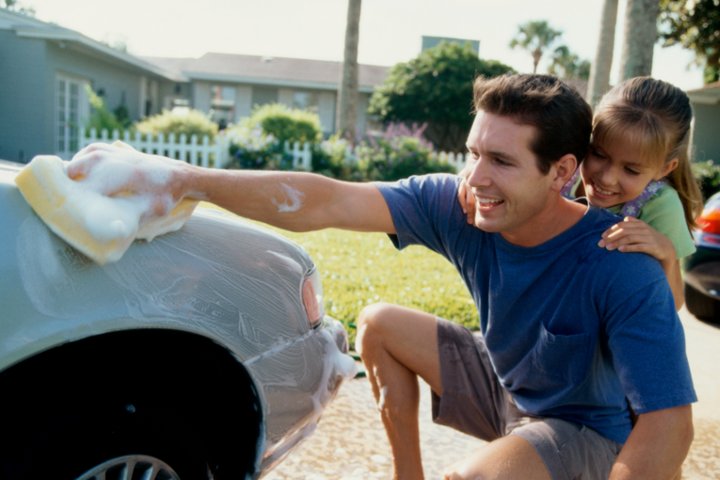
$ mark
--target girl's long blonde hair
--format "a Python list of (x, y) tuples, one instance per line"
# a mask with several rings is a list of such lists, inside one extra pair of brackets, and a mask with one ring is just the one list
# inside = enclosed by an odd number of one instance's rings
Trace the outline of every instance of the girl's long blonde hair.
[(678, 159), (678, 166), (666, 177), (670, 184), (677, 192), (682, 203), (687, 225), (692, 229), (703, 208), (702, 194), (692, 172), (690, 158), (690, 133), (692, 117), (692, 110), (688, 96), (680, 89), (666, 82), (648, 77), (636, 77), (618, 84), (605, 94), (598, 105), (593, 121), (593, 142), (603, 144), (620, 138), (629, 140), (639, 147), (640, 151), (645, 152), (643, 160), (654, 166), (660, 166), (674, 159)]

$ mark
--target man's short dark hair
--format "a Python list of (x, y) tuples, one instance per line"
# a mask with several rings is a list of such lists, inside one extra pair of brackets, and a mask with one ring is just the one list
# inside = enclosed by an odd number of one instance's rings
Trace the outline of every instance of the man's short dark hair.
[(511, 117), (517, 123), (535, 127), (538, 133), (529, 147), (538, 159), (538, 168), (543, 174), (547, 174), (552, 164), (568, 153), (575, 155), (579, 163), (587, 154), (592, 126), (592, 109), (576, 90), (555, 77), (548, 75), (524, 74), (514, 74), (490, 78), (478, 77), (474, 83), (474, 107), (476, 113), (481, 110), (492, 114)]

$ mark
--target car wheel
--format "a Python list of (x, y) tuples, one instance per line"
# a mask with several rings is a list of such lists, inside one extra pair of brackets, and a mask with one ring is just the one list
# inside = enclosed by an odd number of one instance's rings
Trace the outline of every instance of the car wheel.
[(712, 298), (705, 295), (696, 289), (685, 283), (685, 299), (687, 310), (699, 319), (712, 321), (716, 322), (720, 321), (720, 302)]
[[(243, 371), (233, 370), (236, 361), (209, 341), (179, 332), (140, 331), (120, 332), (63, 345), (36, 356), (0, 373), (0, 479), (91, 479), (96, 471), (105, 471), (104, 479), (147, 478), (198, 480), (245, 478), (254, 473), (258, 439), (261, 434), (261, 412), (248, 377), (242, 377)], [(159, 471), (161, 476), (121, 475), (130, 468), (138, 472)]]
[(143, 455), (131, 455), (113, 459), (103, 463), (91, 469), (78, 477), (77, 480), (95, 480), (135, 478), (150, 478), (158, 480), (177, 480), (180, 478), (171, 467), (161, 460), (156, 458)]
[(143, 399), (123, 405), (116, 402), (93, 398), (93, 392), (83, 392), (84, 398), (65, 397), (40, 404), (31, 398), (26, 407), (18, 406), (11, 411), (12, 418), (3, 415), (3, 434), (12, 444), (3, 446), (0, 477), (18, 479), (52, 478), (57, 479), (95, 479), (156, 478), (164, 480), (175, 479), (211, 479), (209, 463), (203, 456), (203, 430), (192, 419), (193, 413), (186, 408), (179, 409), (169, 401), (165, 406), (147, 404)]

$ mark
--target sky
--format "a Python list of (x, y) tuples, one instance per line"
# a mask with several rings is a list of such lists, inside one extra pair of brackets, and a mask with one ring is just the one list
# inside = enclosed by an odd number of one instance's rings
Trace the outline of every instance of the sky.
[[(198, 57), (207, 52), (218, 52), (342, 61), (348, 0), (204, 0), (197, 2), (178, 0), (21, 0), (21, 4), (35, 9), (37, 18), (76, 30), (96, 40), (125, 43), (130, 53), (141, 56)], [(518, 26), (528, 21), (545, 20), (554, 28), (563, 32), (562, 42), (583, 59), (593, 60), (599, 33), (599, 23), (603, 0), (379, 0), (363, 0), (360, 23), (359, 63), (389, 66), (410, 60), (419, 54), (422, 35), (460, 38), (480, 41), (480, 58), (498, 60), (522, 72), (532, 72), (532, 61), (529, 53), (521, 49), (510, 49), (509, 44), (518, 31)], [(655, 46), (653, 75), (685, 89), (702, 87), (702, 74), (699, 67), (687, 68), (693, 57), (692, 53), (679, 47), (663, 48)], [(622, 42), (624, 0), (620, 0), (611, 83), (617, 82)], [(542, 60), (538, 72), (546, 72), (547, 64)]]

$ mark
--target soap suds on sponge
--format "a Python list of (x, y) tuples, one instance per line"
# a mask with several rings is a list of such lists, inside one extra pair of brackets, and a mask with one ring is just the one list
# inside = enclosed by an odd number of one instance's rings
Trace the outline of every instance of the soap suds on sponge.
[[(109, 190), (107, 185), (128, 184), (127, 172), (116, 169), (109, 165), (104, 168), (91, 171), (87, 177), (79, 180), (70, 179), (65, 171), (68, 163), (55, 156), (37, 156), (16, 176), (16, 183), (26, 200), (51, 230), (81, 252), (100, 264), (119, 260), (135, 239), (151, 240), (155, 237), (181, 228), (191, 215), (198, 201), (183, 200), (165, 215), (158, 217), (153, 214), (153, 207), (160, 200), (171, 206), (175, 203), (172, 198), (162, 199), (146, 194), (136, 194), (132, 192), (117, 192), (112, 197), (102, 193)], [(162, 176), (164, 172), (157, 172), (157, 176)]]

